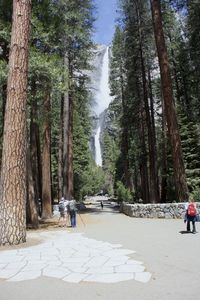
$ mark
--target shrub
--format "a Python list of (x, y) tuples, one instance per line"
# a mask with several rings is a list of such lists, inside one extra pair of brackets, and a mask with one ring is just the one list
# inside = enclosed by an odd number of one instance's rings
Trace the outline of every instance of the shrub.
[(116, 184), (116, 195), (118, 202), (126, 201), (127, 202), (131, 202), (133, 198), (133, 196), (131, 192), (127, 189), (121, 181), (118, 181)]
[(197, 189), (193, 191), (192, 195), (194, 199), (195, 202), (200, 202), (200, 189)]

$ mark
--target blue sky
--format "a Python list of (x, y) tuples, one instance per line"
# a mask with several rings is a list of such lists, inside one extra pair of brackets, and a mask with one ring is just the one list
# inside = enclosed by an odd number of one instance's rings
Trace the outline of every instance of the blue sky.
[(115, 20), (117, 16), (116, 9), (117, 11), (117, 1), (119, 0), (93, 0), (94, 3), (96, 7), (97, 13), (96, 12), (97, 19), (94, 24), (95, 28), (95, 31), (93, 39), (97, 43), (109, 45), (111, 43), (114, 31), (115, 25)]

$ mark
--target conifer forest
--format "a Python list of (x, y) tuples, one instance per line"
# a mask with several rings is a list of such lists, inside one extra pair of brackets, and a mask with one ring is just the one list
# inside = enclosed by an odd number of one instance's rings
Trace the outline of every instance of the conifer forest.
[[(97, 67), (103, 73), (102, 61), (96, 64), (100, 47), (92, 39), (95, 28), (96, 8), (93, 0), (0, 0), (0, 205), (0, 245), (20, 243), (26, 241), (26, 225), (29, 224), (38, 229), (39, 219), (52, 218), (52, 205), (62, 197), (82, 201), (86, 195), (94, 195), (101, 192), (119, 201), (150, 203), (185, 202), (192, 193), (196, 202), (200, 200), (200, 1), (194, 0), (119, 0), (116, 8), (118, 16), (115, 25), (115, 32), (111, 44), (104, 48), (108, 55), (109, 73), (108, 80), (110, 101), (108, 107), (97, 117), (94, 112), (95, 92), (91, 85)], [(94, 144), (95, 124), (100, 119), (101, 126), (99, 136), (101, 164), (97, 164)], [(98, 101), (104, 101), (102, 94)]]

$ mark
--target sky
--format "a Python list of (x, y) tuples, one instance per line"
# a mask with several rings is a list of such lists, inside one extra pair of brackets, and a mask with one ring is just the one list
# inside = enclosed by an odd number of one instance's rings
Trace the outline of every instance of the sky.
[(112, 39), (113, 37), (115, 25), (115, 20), (117, 16), (116, 9), (117, 11), (117, 0), (93, 0), (94, 3), (96, 7), (97, 12), (96, 15), (97, 19), (94, 24), (95, 29), (95, 33), (94, 34), (93, 39), (96, 43), (108, 45), (111, 44)]

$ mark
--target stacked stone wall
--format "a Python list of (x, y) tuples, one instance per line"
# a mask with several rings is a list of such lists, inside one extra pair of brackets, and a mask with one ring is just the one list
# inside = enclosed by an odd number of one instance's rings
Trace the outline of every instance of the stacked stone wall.
[[(157, 204), (131, 204), (124, 202), (123, 202), (120, 209), (122, 213), (123, 213), (131, 217), (142, 218), (158, 218), (173, 219), (177, 219), (184, 218), (185, 212), (185, 207), (186, 203), (177, 203)], [(196, 203), (198, 212), (200, 212), (200, 203)]]

